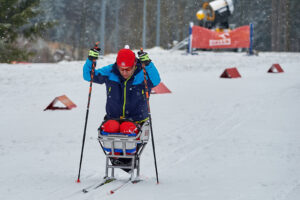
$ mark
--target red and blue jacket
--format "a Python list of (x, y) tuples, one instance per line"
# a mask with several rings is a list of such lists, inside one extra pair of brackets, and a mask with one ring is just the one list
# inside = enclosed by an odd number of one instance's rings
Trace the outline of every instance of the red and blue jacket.
[[(123, 118), (132, 120), (138, 122), (146, 120), (148, 118), (148, 114), (147, 101), (145, 91), (144, 74), (141, 63), (138, 61), (135, 67), (135, 70), (132, 76), (126, 80), (122, 76), (119, 71), (116, 63), (95, 70), (94, 75), (93, 82), (101, 84), (105, 83), (106, 87), (107, 98), (106, 105), (106, 119), (119, 118)], [(154, 64), (151, 61), (150, 64), (145, 67), (147, 76), (146, 74), (147, 85), (150, 93), (152, 88), (156, 86), (160, 83), (160, 76)], [(92, 61), (88, 59), (87, 60), (83, 67), (83, 76), (84, 80), (91, 81)]]

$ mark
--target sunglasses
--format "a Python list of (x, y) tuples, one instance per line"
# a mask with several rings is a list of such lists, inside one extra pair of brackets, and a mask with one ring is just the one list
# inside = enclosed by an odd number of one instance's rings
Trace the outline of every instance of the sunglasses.
[(118, 67), (119, 71), (122, 72), (126, 72), (124, 71), (128, 72), (132, 71), (134, 68), (133, 67), (123, 68)]

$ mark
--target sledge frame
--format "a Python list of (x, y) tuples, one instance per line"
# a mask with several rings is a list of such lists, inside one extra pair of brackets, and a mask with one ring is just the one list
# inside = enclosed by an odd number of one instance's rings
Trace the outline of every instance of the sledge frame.
[[(150, 125), (148, 120), (142, 126), (141, 131), (134, 137), (130, 137), (126, 135), (103, 135), (99, 127), (98, 132), (98, 140), (103, 151), (106, 157), (105, 174), (104, 178), (108, 178), (114, 179), (115, 168), (124, 169), (130, 169), (129, 173), (131, 174), (131, 181), (139, 179), (140, 173), (140, 157), (144, 149), (148, 142), (150, 133)], [(131, 159), (131, 165), (113, 165), (110, 158), (124, 158)], [(130, 147), (134, 146), (137, 149), (135, 153), (128, 155), (126, 151), (130, 145)], [(116, 154), (116, 150), (120, 152), (120, 144), (122, 150), (121, 154)], [(108, 145), (110, 148), (111, 152), (106, 151)], [(111, 174), (109, 178), (109, 175), (109, 169), (111, 169)], [(136, 177), (134, 175), (136, 169)]]

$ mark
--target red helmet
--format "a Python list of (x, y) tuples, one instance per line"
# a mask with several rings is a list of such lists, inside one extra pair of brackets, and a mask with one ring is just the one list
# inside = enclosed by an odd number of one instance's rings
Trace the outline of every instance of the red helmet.
[(128, 122), (125, 122), (121, 123), (120, 128), (120, 132), (122, 133), (129, 134), (134, 133), (138, 133), (138, 129), (136, 125), (132, 122), (126, 121)]
[(134, 66), (136, 57), (135, 56), (134, 52), (129, 49), (124, 49), (126, 48), (122, 49), (118, 52), (118, 53), (116, 61), (118, 66), (122, 68), (130, 68)]
[(105, 132), (112, 133), (118, 133), (120, 130), (120, 125), (118, 121), (114, 120), (110, 120), (106, 121), (103, 125), (102, 123), (101, 129)]

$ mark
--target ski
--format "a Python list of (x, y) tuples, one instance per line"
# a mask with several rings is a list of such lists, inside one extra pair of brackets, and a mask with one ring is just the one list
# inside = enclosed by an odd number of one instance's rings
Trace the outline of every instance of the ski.
[(91, 191), (92, 190), (94, 190), (102, 186), (112, 182), (116, 180), (117, 179), (111, 178), (107, 179), (106, 179), (97, 185), (93, 185), (85, 188), (83, 189), (82, 190), (83, 193), (87, 193)]
[(117, 187), (115, 188), (110, 190), (109, 194), (113, 194), (117, 191), (123, 188), (131, 183), (134, 184), (136, 184), (142, 181), (143, 180), (139, 180), (141, 179), (131, 181), (131, 179), (128, 180)]

